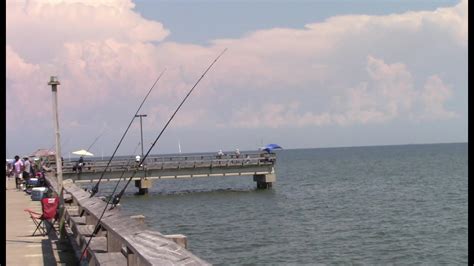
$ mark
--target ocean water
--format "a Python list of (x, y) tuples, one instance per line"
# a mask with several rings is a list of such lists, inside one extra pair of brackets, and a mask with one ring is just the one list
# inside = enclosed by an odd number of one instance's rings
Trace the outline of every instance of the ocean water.
[[(202, 259), (217, 265), (245, 264), (298, 265), (310, 264), (363, 265), (383, 264), (410, 265), (466, 265), (468, 260), (468, 147), (467, 143), (453, 144), (440, 144), (281, 150), (277, 152), (276, 182), (271, 190), (257, 190), (251, 176), (216, 177), (176, 180), (156, 180), (148, 195), (142, 196), (133, 195), (137, 188), (130, 187), (121, 202), (121, 209), (130, 215), (143, 214), (146, 222), (150, 227), (164, 234), (185, 234), (188, 239), (189, 250)], [(103, 184), (101, 193), (106, 194), (112, 190), (111, 184)]]

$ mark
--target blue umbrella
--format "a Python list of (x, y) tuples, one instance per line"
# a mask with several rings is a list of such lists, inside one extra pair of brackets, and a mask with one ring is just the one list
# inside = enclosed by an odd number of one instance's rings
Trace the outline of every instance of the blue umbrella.
[(276, 149), (282, 149), (282, 147), (276, 144), (269, 144), (265, 146), (262, 150), (266, 150), (264, 151), (270, 152)]

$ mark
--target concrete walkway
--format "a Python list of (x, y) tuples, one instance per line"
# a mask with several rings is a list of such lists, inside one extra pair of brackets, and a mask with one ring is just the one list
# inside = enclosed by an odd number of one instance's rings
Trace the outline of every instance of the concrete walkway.
[(22, 191), (16, 191), (14, 178), (7, 180), (6, 201), (6, 265), (76, 265), (74, 252), (69, 244), (68, 240), (60, 241), (54, 232), (50, 232), (49, 236), (42, 236), (37, 232), (35, 236), (31, 236), (36, 227), (29, 214), (23, 210), (28, 208), (36, 212), (41, 213), (41, 205), (40, 201), (32, 201), (29, 195)]

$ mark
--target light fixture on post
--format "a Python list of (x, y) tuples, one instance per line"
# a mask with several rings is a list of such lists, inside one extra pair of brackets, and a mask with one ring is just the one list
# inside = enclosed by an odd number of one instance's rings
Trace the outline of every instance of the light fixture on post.
[(141, 150), (142, 150), (141, 154), (141, 158), (143, 158), (144, 154), (143, 143), (143, 138), (142, 121), (142, 117), (147, 117), (147, 115), (145, 114), (139, 114), (135, 115), (135, 117), (139, 117), (140, 118), (140, 122), (141, 136)]

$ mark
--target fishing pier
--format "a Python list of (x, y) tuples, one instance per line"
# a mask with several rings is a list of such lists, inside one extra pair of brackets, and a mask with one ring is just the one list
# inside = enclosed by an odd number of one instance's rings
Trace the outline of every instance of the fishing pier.
[[(64, 204), (63, 212), (65, 233), (75, 252), (76, 257), (80, 260), (86, 260), (91, 265), (211, 265), (189, 251), (187, 237), (181, 234), (164, 235), (149, 228), (144, 221), (146, 217), (142, 215), (127, 216), (117, 208), (111, 208), (108, 203), (84, 190), (74, 183), (96, 182), (103, 173), (102, 181), (113, 181), (126, 180), (135, 172), (135, 184), (141, 193), (146, 193), (153, 179), (178, 178), (188, 178), (212, 176), (239, 176), (243, 175), (252, 176), (258, 188), (271, 188), (276, 179), (274, 169), (277, 154), (264, 151), (257, 151), (238, 154), (217, 155), (205, 154), (195, 154), (172, 156), (148, 156), (141, 166), (132, 158), (111, 160), (108, 167), (109, 160), (85, 160), (80, 172), (75, 168), (75, 162), (65, 162), (60, 168), (65, 179), (62, 183)], [(49, 187), (60, 194), (57, 181), (57, 170), (54, 166), (47, 174), (46, 179)]]
[(75, 169), (75, 162), (64, 162), (62, 168), (62, 174), (65, 179), (70, 179), (75, 183), (96, 183), (103, 173), (102, 182), (108, 182), (128, 179), (135, 170), (138, 169), (133, 179), (140, 194), (145, 194), (152, 185), (152, 180), (160, 179), (191, 178), (215, 176), (253, 176), (253, 180), (257, 183), (257, 188), (262, 189), (271, 188), (276, 179), (274, 168), (276, 160), (276, 154), (263, 151), (256, 151), (252, 152), (246, 152), (239, 155), (233, 154), (228, 154), (220, 156), (213, 154), (165, 155), (159, 156), (148, 156), (141, 166), (137, 165), (133, 158), (125, 159), (113, 159), (104, 173), (108, 160), (85, 160), (81, 170)]
[[(97, 197), (93, 197), (87, 192), (68, 180), (63, 181), (64, 203), (63, 216), (65, 220), (65, 233), (75, 252), (75, 257), (85, 259), (89, 265), (127, 265), (131, 266), (140, 265), (210, 265), (210, 264), (188, 251), (187, 236), (180, 234), (165, 235), (151, 229), (144, 223), (145, 215), (127, 216), (117, 208), (112, 210), (108, 209), (102, 218), (101, 214), (105, 209), (107, 203)], [(49, 187), (59, 194), (59, 189), (53, 173), (48, 175), (46, 179)]]

